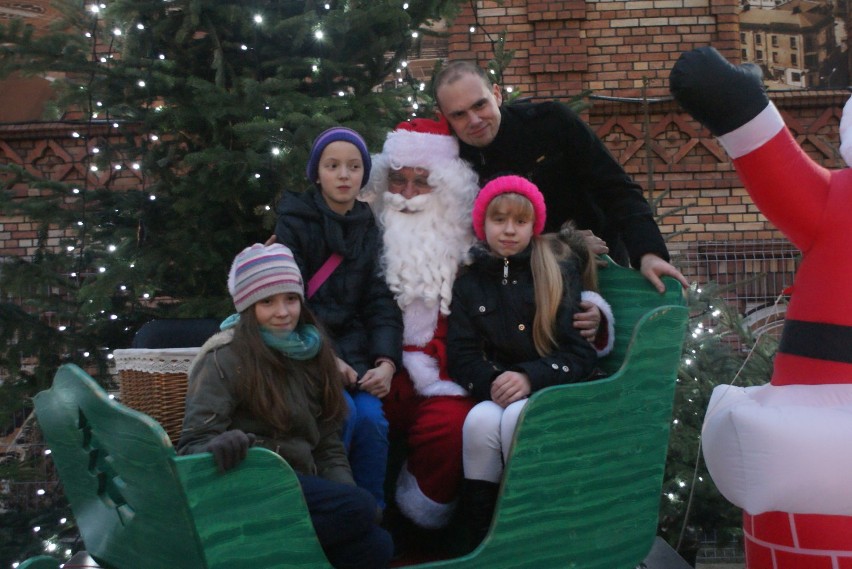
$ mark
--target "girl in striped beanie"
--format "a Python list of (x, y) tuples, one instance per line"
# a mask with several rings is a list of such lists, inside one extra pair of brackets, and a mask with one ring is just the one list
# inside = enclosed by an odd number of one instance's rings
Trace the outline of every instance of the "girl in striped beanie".
[(210, 452), (220, 472), (232, 469), (246, 459), (250, 446), (261, 446), (280, 454), (296, 472), (320, 543), (334, 567), (385, 567), (394, 549), (389, 534), (376, 524), (377, 503), (371, 494), (355, 485), (339, 432), (346, 413), (337, 361), (330, 345), (304, 301), (303, 278), (289, 248), (279, 244), (254, 244), (235, 256), (227, 282), (237, 313), (222, 322), (222, 331), (206, 342), (190, 369), (184, 423), (178, 447), (179, 454)]

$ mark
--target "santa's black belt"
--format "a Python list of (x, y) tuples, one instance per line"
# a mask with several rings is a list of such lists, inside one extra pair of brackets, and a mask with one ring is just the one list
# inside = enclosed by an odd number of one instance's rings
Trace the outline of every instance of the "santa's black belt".
[(783, 332), (778, 351), (788, 354), (816, 359), (847, 363), (852, 363), (852, 326), (787, 319), (784, 324)]

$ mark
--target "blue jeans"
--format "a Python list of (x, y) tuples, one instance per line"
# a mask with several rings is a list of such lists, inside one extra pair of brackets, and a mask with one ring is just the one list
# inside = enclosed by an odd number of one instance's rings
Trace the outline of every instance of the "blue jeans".
[(383, 413), (381, 400), (369, 393), (358, 391), (353, 394), (343, 391), (349, 408), (349, 415), (343, 425), (342, 438), (348, 453), (354, 480), (358, 486), (365, 489), (372, 494), (381, 508), (385, 508), (384, 485), (388, 456), (388, 422)]
[(376, 519), (376, 503), (370, 494), (363, 489), (314, 476), (297, 474), (317, 537), (328, 559), (336, 569), (381, 569), (386, 567), (393, 553), (393, 543), (389, 533), (379, 526)]

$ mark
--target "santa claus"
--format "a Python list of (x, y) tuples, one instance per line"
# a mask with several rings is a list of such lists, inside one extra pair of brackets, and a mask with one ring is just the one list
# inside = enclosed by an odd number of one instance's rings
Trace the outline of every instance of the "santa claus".
[(407, 458), (397, 479), (396, 502), (402, 514), (423, 528), (440, 528), (447, 524), (453, 512), (462, 479), (462, 424), (473, 403), (462, 387), (450, 379), (446, 372), (445, 336), (453, 283), (458, 269), (474, 239), (471, 223), (472, 203), (478, 191), (477, 175), (458, 155), (458, 144), (445, 123), (424, 119), (399, 124), (387, 137), (382, 153), (374, 156), (370, 180), (364, 192), (383, 231), (384, 250), (381, 258), (382, 268), (389, 286), (403, 312), (404, 338), (403, 368), (394, 376), (390, 392), (383, 400), (392, 435), (405, 436)]
[(734, 67), (712, 48), (706, 47), (684, 53), (671, 71), (670, 86), (677, 101), (716, 136), (733, 160), (738, 174), (760, 210), (803, 252), (792, 292), (770, 385), (742, 388), (726, 385), (714, 389), (702, 430), (703, 454), (716, 486), (730, 501), (743, 508), (748, 568), (829, 568), (852, 567), (852, 369), (852, 289), (844, 277), (852, 266), (852, 257), (847, 250), (852, 209), (852, 169), (829, 170), (815, 163), (799, 146), (764, 91), (759, 67), (749, 64)]

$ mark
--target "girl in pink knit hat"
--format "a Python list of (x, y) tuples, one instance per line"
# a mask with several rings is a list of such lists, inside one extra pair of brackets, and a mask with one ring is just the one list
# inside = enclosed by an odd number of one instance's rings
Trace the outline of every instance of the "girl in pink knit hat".
[(473, 209), (473, 227), (479, 242), (471, 250), (471, 264), (457, 278), (454, 284), (447, 342), (450, 374), (479, 402), (466, 417), (463, 430), (463, 460), (465, 479), (463, 502), (472, 539), (479, 541), (484, 537), (490, 524), (499, 485), (519, 415), (531, 393), (549, 386), (587, 380), (594, 370), (597, 358), (595, 349), (572, 324), (584, 283), (588, 289), (594, 283), (583, 282), (584, 269), (594, 272), (595, 263), (581, 239), (568, 233), (559, 235), (569, 242), (542, 236), (546, 213), (543, 196), (534, 184), (519, 176), (502, 176), (486, 184), (477, 196)]

